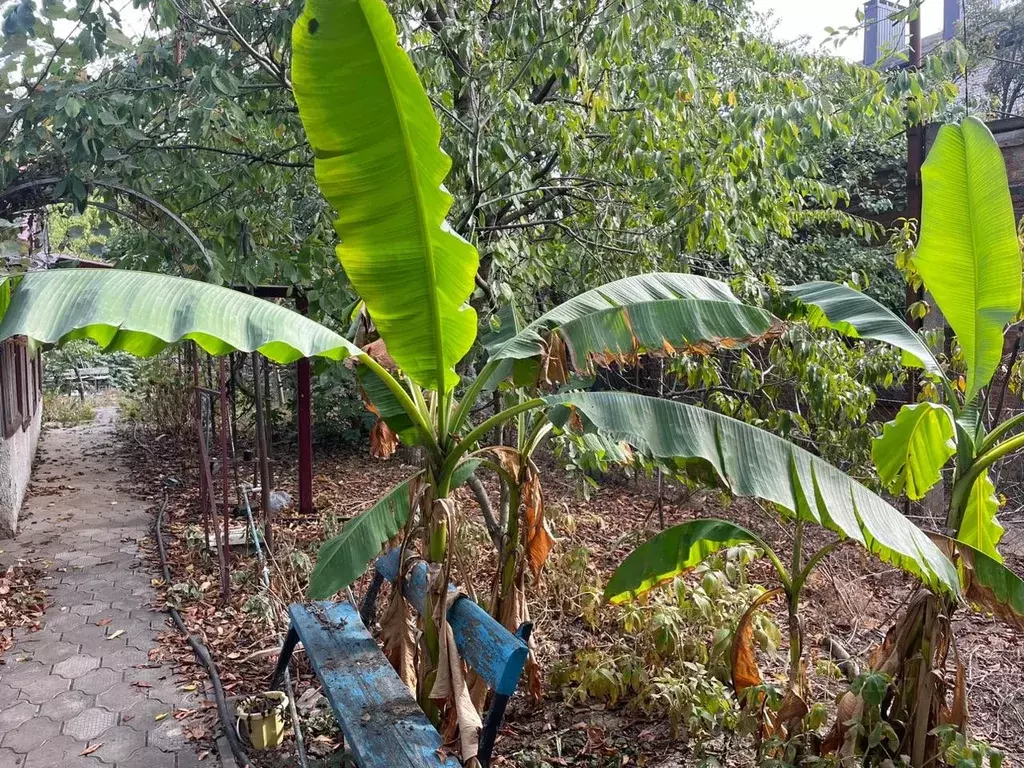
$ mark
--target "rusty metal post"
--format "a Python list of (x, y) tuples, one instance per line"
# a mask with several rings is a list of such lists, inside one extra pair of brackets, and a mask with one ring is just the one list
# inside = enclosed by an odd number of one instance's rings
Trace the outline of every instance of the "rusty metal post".
[[(299, 509), (301, 514), (313, 514), (313, 451), (311, 421), (311, 370), (309, 358), (303, 358), (297, 362), (297, 400), (299, 456)], [(304, 295), (299, 295), (296, 299), (296, 308), (304, 315), (308, 314), (308, 301)]]
[(272, 547), (273, 540), (272, 523), (272, 512), (270, 504), (271, 481), (270, 477), (265, 424), (265, 407), (263, 383), (260, 373), (261, 360), (259, 353), (254, 351), (251, 355), (252, 361), (255, 399), (256, 419), (257, 453), (261, 493), (261, 508), (264, 519), (264, 544), (269, 551)]
[[(924, 125), (919, 121), (915, 122), (908, 119), (907, 132), (907, 216), (917, 222), (919, 233), (920, 229), (922, 204), (922, 190), (921, 169), (924, 161), (925, 143), (925, 134)], [(910, 19), (909, 24), (910, 35), (909, 68), (912, 73), (919, 71), (922, 63), (922, 42), (920, 8), (917, 14)], [(907, 308), (923, 299), (923, 292), (908, 285), (906, 291)], [(910, 317), (908, 311), (908, 321), (915, 330), (919, 330), (922, 324), (920, 320)]]
[(202, 406), (198, 354), (198, 347), (193, 343), (190, 347), (194, 388), (196, 433), (199, 449), (197, 454), (199, 466), (198, 470), (200, 490), (200, 501), (203, 518), (206, 547), (209, 551), (211, 541), (210, 520), (211, 510), (207, 507), (208, 497), (208, 490), (206, 484), (206, 479), (209, 472), (208, 462), (205, 456), (205, 440), (202, 425)]
[(219, 373), (220, 427), (219, 438), (220, 442), (223, 518), (223, 534), (225, 567), (230, 568), (230, 541), (229, 537), (231, 513), (229, 494), (230, 485), (229, 476), (228, 432), (229, 428), (229, 410), (227, 394), (227, 360), (222, 355), (219, 359)]

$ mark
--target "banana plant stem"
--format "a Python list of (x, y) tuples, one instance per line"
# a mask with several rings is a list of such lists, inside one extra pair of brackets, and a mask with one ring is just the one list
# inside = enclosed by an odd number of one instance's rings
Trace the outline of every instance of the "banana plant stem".
[(545, 405), (545, 400), (538, 398), (534, 398), (515, 405), (487, 419), (468, 433), (463, 440), (450, 451), (446, 457), (439, 475), (438, 490), (439, 497), (446, 497), (450, 491), (452, 474), (462, 456), (469, 451), (493, 429), (518, 415)]

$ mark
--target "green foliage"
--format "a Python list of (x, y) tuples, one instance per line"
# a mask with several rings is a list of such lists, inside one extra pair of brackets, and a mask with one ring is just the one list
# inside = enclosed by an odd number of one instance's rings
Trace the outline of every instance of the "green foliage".
[(883, 482), (892, 493), (898, 495), (905, 491), (910, 499), (921, 499), (941, 478), (940, 472), (950, 457), (956, 453), (954, 417), (947, 407), (930, 403), (918, 403), (902, 407), (895, 420), (886, 424), (881, 435), (874, 440), (872, 449), (874, 461)]
[(327, 598), (347, 587), (359, 577), (380, 551), (383, 544), (395, 537), (409, 519), (412, 508), (412, 485), (416, 482), (416, 478), (410, 478), (392, 489), (373, 506), (348, 521), (338, 535), (323, 544), (317, 557), (316, 565), (310, 578), (308, 591), (312, 598)]
[(960, 591), (959, 580), (949, 560), (921, 531), (881, 498), (817, 457), (765, 431), (703, 409), (676, 402), (621, 393), (580, 393), (550, 396), (544, 399), (554, 410), (550, 417), (556, 425), (565, 426), (571, 414), (587, 428), (630, 443), (640, 452), (659, 459), (693, 463), (707, 469), (713, 479), (735, 495), (770, 501), (794, 517), (821, 525), (866, 547), (879, 557), (916, 575), (934, 589), (958, 596)]
[(990, 382), (1002, 356), (1004, 327), (1021, 309), (1021, 253), (1004, 162), (1000, 149), (986, 125), (976, 118), (968, 118), (960, 125), (943, 125), (922, 169), (923, 200), (921, 233), (914, 264), (957, 337), (967, 365), (966, 403)]
[(72, 426), (91, 422), (95, 417), (95, 409), (89, 401), (83, 402), (78, 396), (50, 392), (46, 392), (43, 399), (43, 423), (56, 424), (63, 427)]
[(444, 392), (458, 381), (453, 368), (471, 348), (476, 335), (476, 312), (464, 304), (472, 292), (479, 259), (475, 248), (451, 230), (445, 219), (453, 200), (443, 185), (452, 161), (438, 147), (440, 127), (414, 68), (397, 40), (394, 23), (383, 1), (337, 2), (310, 0), (293, 28), (293, 85), (303, 124), (316, 157), (317, 178), (324, 195), (339, 213), (334, 225), (341, 241), (336, 251), (346, 273), (370, 312), (393, 360), (420, 386)]
[(88, 368), (107, 367), (110, 373), (110, 386), (122, 392), (134, 388), (138, 380), (140, 361), (130, 354), (121, 352), (104, 352), (95, 344), (84, 340), (69, 342), (46, 353), (44, 369), (44, 386), (50, 392), (73, 393), (78, 391), (78, 384), (74, 374), (75, 368)]
[[(739, 729), (743, 718), (736, 699), (728, 685), (730, 674), (730, 651), (736, 624), (751, 602), (764, 591), (747, 580), (747, 567), (757, 556), (757, 549), (744, 545), (727, 548), (695, 568), (687, 577), (672, 580), (672, 588), (653, 593), (650, 602), (600, 608), (600, 616), (593, 616), (594, 625), (615, 629), (608, 641), (577, 650), (571, 663), (560, 663), (552, 670), (552, 683), (563, 690), (567, 702), (596, 700), (612, 706), (621, 705), (650, 717), (666, 717), (675, 733), (685, 731), (698, 751), (711, 735)], [(775, 653), (781, 641), (779, 629), (768, 615), (759, 612), (753, 621), (756, 646), (768, 654)], [(591, 585), (577, 581), (573, 587), (582, 595), (593, 593)]]
[(604, 598), (614, 604), (631, 601), (655, 587), (673, 579), (698, 565), (716, 551), (742, 544), (756, 544), (761, 541), (756, 535), (728, 521), (712, 519), (698, 519), (669, 528), (633, 550), (614, 572), (604, 590)]
[(183, 380), (183, 376), (174, 357), (166, 352), (140, 362), (135, 383), (129, 392), (123, 393), (119, 399), (122, 419), (144, 426), (155, 436), (170, 436), (185, 445), (195, 440), (195, 404), (193, 391)]

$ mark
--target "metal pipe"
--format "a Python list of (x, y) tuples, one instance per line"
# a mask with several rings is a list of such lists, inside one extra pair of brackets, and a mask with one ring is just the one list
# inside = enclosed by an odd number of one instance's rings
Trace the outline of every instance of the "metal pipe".
[[(230, 531), (231, 509), (229, 498), (229, 492), (230, 486), (228, 468), (229, 457), (228, 452), (228, 411), (227, 388), (227, 359), (222, 356), (219, 360), (220, 410), (220, 440), (223, 517), (223, 530), (224, 562), (226, 571), (230, 571)], [(229, 577), (226, 581), (228, 586), (225, 595), (225, 602), (230, 594), (230, 582)]]
[[(311, 370), (309, 358), (303, 358), (297, 362), (297, 400), (299, 456), (299, 509), (301, 514), (313, 514), (313, 451), (311, 421)], [(304, 295), (299, 295), (296, 300), (296, 308), (304, 315), (308, 315), (308, 301)]]
[(270, 500), (271, 486), (269, 467), (269, 459), (267, 449), (264, 392), (260, 374), (261, 361), (258, 353), (254, 351), (252, 355), (252, 363), (254, 375), (254, 382), (256, 421), (257, 451), (261, 494), (261, 508), (264, 520), (264, 541), (269, 551), (273, 548), (272, 513)]

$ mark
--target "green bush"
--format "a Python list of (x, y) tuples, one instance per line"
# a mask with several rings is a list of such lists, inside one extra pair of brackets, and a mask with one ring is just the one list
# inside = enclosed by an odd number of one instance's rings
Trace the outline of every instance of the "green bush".
[(91, 422), (95, 417), (95, 408), (87, 401), (83, 402), (79, 397), (65, 394), (48, 392), (44, 394), (43, 409), (43, 419), (44, 423), (60, 424), (62, 426), (71, 426)]

